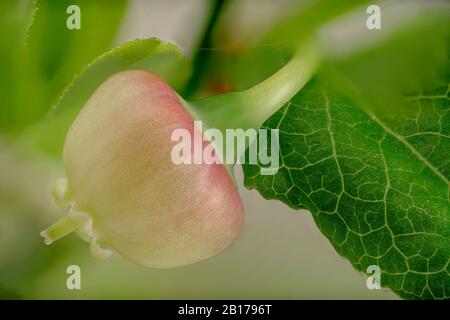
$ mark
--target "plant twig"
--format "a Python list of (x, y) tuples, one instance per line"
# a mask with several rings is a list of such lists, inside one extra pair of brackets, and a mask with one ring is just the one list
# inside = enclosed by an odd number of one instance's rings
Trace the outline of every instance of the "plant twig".
[(211, 54), (210, 50), (203, 50), (212, 48), (212, 33), (216, 25), (221, 12), (224, 8), (226, 2), (229, 2), (226, 0), (213, 0), (214, 3), (212, 7), (209, 19), (206, 28), (199, 46), (200, 49), (196, 55), (193, 64), (193, 72), (191, 77), (184, 91), (183, 96), (187, 98), (191, 97), (199, 88), (201, 84), (202, 79), (204, 70), (209, 63)]

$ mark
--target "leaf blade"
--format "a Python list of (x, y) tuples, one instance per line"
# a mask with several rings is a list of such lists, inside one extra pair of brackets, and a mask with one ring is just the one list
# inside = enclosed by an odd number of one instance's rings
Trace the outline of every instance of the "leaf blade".
[[(280, 200), (295, 209), (309, 209), (322, 233), (328, 238), (339, 254), (347, 258), (357, 270), (365, 272), (368, 266), (374, 264), (380, 266), (382, 273), (381, 284), (392, 289), (404, 298), (450, 298), (449, 262), (450, 258), (450, 214), (448, 177), (442, 172), (398, 133), (398, 127), (391, 129), (394, 123), (384, 122), (375, 115), (357, 105), (341, 93), (320, 82), (313, 82), (266, 122), (264, 127), (280, 129), (280, 148), (282, 165), (278, 174), (274, 176), (259, 176), (259, 166), (244, 165), (244, 183), (247, 188), (256, 188), (265, 198)], [(441, 113), (450, 114), (448, 101), (441, 105)], [(443, 148), (441, 154), (446, 155), (439, 160), (444, 164), (449, 155)], [(443, 128), (442, 135), (450, 139), (448, 126)], [(442, 148), (443, 144), (436, 144), (436, 148)]]
[(68, 0), (56, 1), (40, 0), (38, 1), (19, 1), (13, 6), (9, 5), (4, 8), (6, 15), (5, 21), (12, 20), (12, 16), (19, 16), (14, 10), (21, 9), (23, 18), (15, 29), (6, 36), (6, 40), (13, 38), (16, 42), (20, 39), (21, 44), (18, 50), (8, 45), (6, 51), (10, 56), (5, 62), (6, 67), (2, 68), (7, 70), (4, 75), (4, 81), (0, 85), (0, 89), (4, 92), (2, 99), (4, 103), (0, 124), (2, 132), (12, 137), (15, 137), (45, 114), (59, 93), (71, 79), (75, 73), (80, 71), (90, 61), (110, 47), (120, 25), (127, 1), (123, 0), (113, 2), (104, 0), (98, 1), (89, 1), (81, 0), (76, 3), (80, 7), (81, 29), (69, 30), (66, 26), (66, 19), (70, 16), (66, 10), (73, 2)]

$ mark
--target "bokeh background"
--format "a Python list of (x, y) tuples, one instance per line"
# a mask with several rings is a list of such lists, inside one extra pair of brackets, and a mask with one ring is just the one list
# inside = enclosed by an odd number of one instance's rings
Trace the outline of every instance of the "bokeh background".
[[(62, 214), (52, 203), (50, 192), (52, 181), (63, 174), (60, 156), (50, 157), (13, 143), (21, 130), (9, 129), (16, 118), (4, 111), (0, 139), (0, 298), (47, 299), (218, 299), (222, 298), (247, 299), (397, 299), (396, 295), (387, 289), (368, 290), (366, 286), (367, 275), (357, 272), (349, 262), (340, 257), (316, 226), (308, 212), (292, 210), (280, 202), (264, 200), (256, 191), (246, 190), (242, 185), (242, 172), (240, 166), (236, 168), (237, 181), (246, 209), (246, 220), (243, 232), (230, 248), (217, 256), (197, 264), (170, 270), (157, 270), (140, 267), (115, 254), (107, 260), (97, 260), (90, 256), (87, 244), (73, 234), (49, 246), (45, 246), (39, 233)], [(290, 52), (282, 50), (278, 41), (258, 42), (280, 19), (309, 5), (312, 1), (290, 0), (277, 1), (261, 0), (229, 1), (218, 19), (207, 47), (202, 47), (202, 38), (213, 7), (213, 0), (132, 0), (122, 7), (116, 6), (109, 11), (98, 11), (95, 19), (84, 17), (81, 4), (82, 28), (93, 28), (94, 42), (106, 40), (102, 46), (108, 49), (136, 38), (156, 37), (177, 44), (186, 56), (197, 59), (197, 63), (204, 68), (208, 61), (210, 78), (199, 77), (198, 84), (187, 94), (194, 98), (224, 91), (241, 89), (264, 78), (288, 61)], [(27, 88), (55, 93), (61, 91), (74, 74), (60, 69), (48, 78), (36, 78), (20, 88), (22, 105), (32, 105), (37, 100), (28, 94)], [(264, 53), (259, 55), (261, 67), (246, 74), (243, 78), (233, 79), (233, 62), (246, 46)], [(76, 46), (76, 42), (64, 52), (62, 63), (72, 65), (74, 73), (100, 53), (87, 46)], [(37, 41), (41, 43), (49, 42), (45, 49), (37, 50), (34, 55), (42, 58), (46, 70), (54, 70), (57, 62), (58, 44), (64, 45), (64, 33), (56, 43), (50, 36), (43, 34)], [(70, 290), (66, 289), (66, 268), (73, 264), (80, 266), (82, 290)], [(7, 32), (29, 7), (25, 4), (15, 11), (3, 10), (3, 30)], [(9, 58), (10, 43), (2, 36), (0, 61), (10, 59), (19, 65), (27, 62), (18, 55)], [(43, 1), (49, 20), (65, 14), (66, 4), (50, 5)], [(350, 29), (365, 28), (365, 7), (357, 8)], [(6, 64), (2, 64), (0, 95), (8, 91), (11, 72)], [(102, 19), (115, 19), (120, 21), (115, 27), (102, 23)], [(336, 43), (329, 50), (339, 52), (341, 39), (334, 37)], [(24, 127), (39, 115), (39, 111), (19, 125)], [(302, 29), (292, 29), (291, 34), (302, 33)], [(6, 99), (0, 101), (2, 109), (6, 108)], [(243, 68), (244, 62), (236, 64), (235, 69)], [(53, 101), (40, 95), (41, 101)], [(118, 32), (108, 32), (109, 28), (116, 28)], [(46, 27), (38, 20), (37, 27)], [(63, 24), (61, 33), (68, 32)], [(50, 103), (41, 103), (48, 108)]]

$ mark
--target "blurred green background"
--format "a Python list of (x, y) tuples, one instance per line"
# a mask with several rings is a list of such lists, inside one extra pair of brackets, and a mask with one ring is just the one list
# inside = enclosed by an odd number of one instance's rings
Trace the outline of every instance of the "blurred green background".
[[(382, 35), (376, 50), (366, 51), (366, 47), (374, 46), (368, 41), (362, 48), (350, 49), (365, 37), (366, 1), (246, 0), (218, 2), (206, 0), (54, 1), (16, 1), (5, 0), (0, 3), (0, 202), (0, 298), (41, 299), (198, 299), (239, 298), (310, 299), (397, 299), (396, 295), (388, 290), (368, 290), (366, 286), (367, 275), (357, 273), (349, 263), (339, 256), (318, 229), (308, 212), (295, 211), (278, 202), (264, 200), (257, 192), (243, 189), (241, 168), (236, 168), (236, 175), (246, 210), (245, 230), (231, 247), (219, 255), (200, 263), (171, 270), (152, 270), (135, 265), (116, 254), (106, 260), (97, 260), (90, 256), (88, 245), (73, 234), (49, 246), (45, 246), (39, 233), (62, 214), (52, 202), (50, 191), (53, 180), (63, 174), (60, 151), (67, 127), (97, 82), (112, 70), (128, 67), (157, 68), (180, 93), (190, 99), (228, 91), (242, 90), (266, 78), (288, 61), (298, 40), (312, 33), (324, 41), (323, 52), (329, 68), (322, 73), (332, 78), (337, 71), (356, 83), (369, 72), (374, 76), (360, 88), (362, 92), (373, 94), (373, 99), (395, 99), (391, 92), (382, 93), (388, 79), (390, 87), (401, 86), (404, 92), (417, 85), (414, 74), (426, 75), (419, 79), (431, 78), (447, 59), (447, 53), (440, 47), (448, 45), (447, 26), (439, 21), (423, 19), (413, 8), (411, 16), (405, 18), (409, 31), (396, 34), (402, 41)], [(83, 73), (84, 68), (98, 56), (110, 49), (137, 38), (144, 39), (154, 37), (176, 44), (188, 59), (181, 61), (172, 53), (158, 52), (152, 47), (125, 55), (119, 51), (112, 60), (103, 59)], [(342, 16), (348, 13), (357, 17), (349, 23), (354, 29), (344, 47), (358, 52), (350, 55), (343, 48), (343, 35), (348, 26), (319, 28), (324, 22), (342, 23)], [(81, 290), (67, 290), (66, 285), (66, 268), (73, 263), (81, 268)], [(66, 29), (67, 6), (74, 3), (81, 7), (81, 30)], [(59, 99), (76, 74), (80, 76), (61, 103)], [(408, 60), (402, 55), (401, 63), (392, 59), (391, 50), (409, 54)], [(68, 111), (54, 114), (52, 110), (55, 105), (63, 105)], [(416, 63), (424, 54), (430, 62), (426, 67)], [(386, 18), (386, 25), (401, 18)], [(167, 68), (161, 67), (161, 59), (167, 59)]]

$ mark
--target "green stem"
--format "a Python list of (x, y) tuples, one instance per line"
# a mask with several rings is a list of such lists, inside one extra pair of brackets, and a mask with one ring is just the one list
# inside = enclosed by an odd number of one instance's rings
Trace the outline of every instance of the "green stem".
[(307, 84), (314, 74), (318, 65), (319, 60), (319, 56), (314, 47), (310, 46), (306, 46), (301, 48), (299, 53), (295, 55), (289, 63), (278, 72), (269, 78), (257, 85), (244, 92), (246, 104), (251, 106), (246, 108), (246, 114), (247, 126), (253, 128), (259, 128), (265, 120), (266, 120), (284, 104), (290, 100), (295, 95)]
[(253, 87), (247, 90), (240, 92), (223, 94), (192, 102), (185, 102), (186, 106), (197, 120), (203, 120), (205, 128), (217, 128), (223, 132), (227, 129), (235, 129), (240, 128), (245, 130), (250, 128), (259, 129), (263, 123), (267, 119), (287, 102), (310, 80), (316, 71), (319, 63), (319, 54), (314, 45), (310, 41), (300, 46), (291, 61), (272, 76)]
[(45, 244), (49, 245), (55, 241), (69, 234), (74, 231), (78, 228), (78, 223), (69, 215), (71, 214), (67, 214), (63, 217), (57, 221), (48, 228), (40, 233), (42, 237), (44, 237)]
[(209, 50), (212, 46), (212, 33), (225, 6), (227, 0), (213, 0), (210, 15), (208, 22), (206, 26), (205, 32), (199, 45), (199, 50), (197, 54), (194, 59), (193, 66), (193, 72), (187, 86), (184, 91), (184, 96), (188, 98), (195, 94), (199, 88), (202, 83), (205, 70), (209, 64), (211, 59), (211, 50)]
[(88, 213), (76, 211), (74, 208), (71, 208), (68, 213), (45, 230), (41, 232), (41, 236), (44, 237), (44, 242), (48, 245), (61, 238), (77, 230), (82, 230), (88, 223), (91, 218)]

